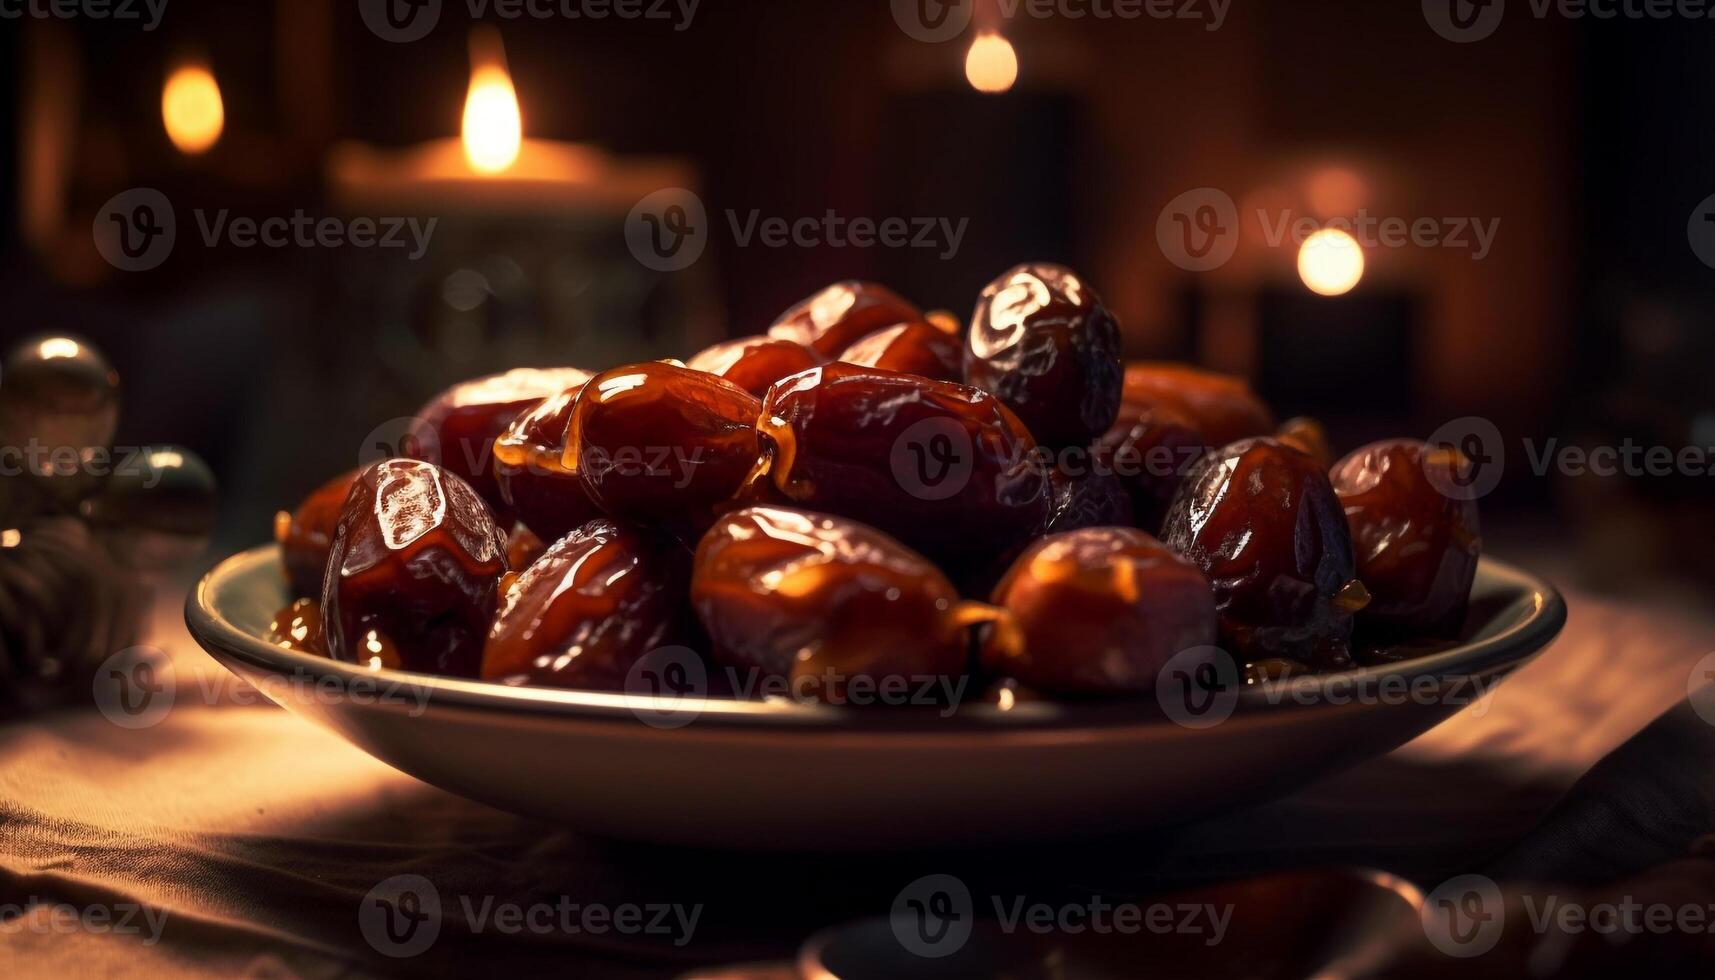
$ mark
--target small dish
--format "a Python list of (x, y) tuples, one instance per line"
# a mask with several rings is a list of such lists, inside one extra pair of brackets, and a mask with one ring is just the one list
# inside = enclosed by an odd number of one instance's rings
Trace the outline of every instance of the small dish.
[(1549, 584), (1487, 557), (1478, 568), (1465, 635), (1457, 647), (1399, 663), (1227, 691), (1189, 715), (1164, 698), (1082, 703), (965, 704), (956, 711), (667, 697), (520, 687), (363, 667), (284, 649), (266, 640), (270, 619), (289, 599), (276, 545), (235, 554), (208, 573), (186, 601), (189, 631), (217, 660), (287, 708), (339, 733), (375, 758), (442, 788), (507, 810), (570, 825), (598, 835), (684, 845), (778, 849), (855, 850), (989, 843), (1101, 833), (1169, 823), (1285, 792), (1328, 772), (1389, 751), (1449, 716), (1550, 642), (1565, 622), (1565, 603)]

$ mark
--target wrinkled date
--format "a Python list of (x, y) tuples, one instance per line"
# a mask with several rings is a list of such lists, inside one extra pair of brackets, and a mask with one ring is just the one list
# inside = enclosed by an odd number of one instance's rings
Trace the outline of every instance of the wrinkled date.
[(1232, 444), (1208, 454), (1187, 479), (1164, 522), (1164, 542), (1201, 568), (1213, 585), (1220, 617), (1221, 639), (1231, 652), (1246, 662), (1279, 657), (1302, 659), (1323, 670), (1351, 667), (1349, 646), (1353, 615), (1368, 599), (1356, 578), (1352, 541), (1345, 514), (1322, 468), (1307, 454), (1265, 437)]
[(1035, 442), (1019, 422), (994, 396), (971, 387), (836, 363), (788, 378), (774, 386), (764, 404), (759, 430), (770, 447), (769, 478), (784, 497), (799, 506), (867, 522), (933, 557), (956, 563), (991, 558), (1043, 529), (1052, 503), (1048, 479), (1035, 456)]
[(335, 532), (358, 470), (352, 470), (324, 483), (303, 500), (295, 511), (277, 513), (275, 520), (275, 537), (281, 548), (283, 562), (293, 597), (319, 597)]
[(912, 700), (926, 689), (942, 691), (965, 670), (968, 639), (966, 613), (952, 584), (932, 563), (876, 529), (836, 517), (777, 507), (751, 507), (724, 516), (708, 533), (697, 548), (691, 589), (693, 606), (710, 640), (715, 661), (732, 672), (735, 691), (788, 685), (787, 696), (839, 703), (857, 703), (866, 698)]
[(1100, 468), (1117, 476), (1130, 494), (1136, 525), (1153, 534), (1159, 533), (1168, 508), (1191, 469), (1210, 447), (1196, 426), (1183, 415), (1172, 409), (1128, 403), (1123, 406), (1116, 424), (1095, 443), (1094, 452)]
[(347, 662), (385, 664), (391, 650), (405, 669), (467, 677), (477, 675), (484, 640), (496, 609), (498, 581), (506, 571), (505, 538), (480, 498), (462, 479), (432, 464), (409, 459), (391, 459), (363, 468), (353, 485), (336, 531), (322, 592), (323, 631), (330, 656)]
[(809, 348), (795, 341), (762, 336), (735, 339), (714, 345), (697, 354), (687, 362), (687, 368), (720, 376), (760, 398), (765, 396), (769, 387), (782, 378), (819, 365), (825, 360)]
[(969, 569), (961, 569), (957, 583), (966, 595), (988, 595), (1025, 549), (1042, 534), (1053, 534), (1093, 527), (1131, 527), (1134, 517), (1131, 500), (1120, 480), (1111, 474), (1093, 471), (1074, 476), (1058, 468), (1048, 471), (1051, 487), (1051, 509), (1044, 528), (1030, 536), (1032, 540), (1020, 541), (1007, 551)]
[(692, 538), (710, 525), (719, 509), (738, 493), (759, 457), (760, 447), (755, 426), (762, 402), (726, 379), (666, 362), (650, 362), (609, 370), (590, 381), (574, 404), (562, 464), (576, 473), (592, 500), (612, 516), (665, 527)]
[(418, 411), (417, 417), (435, 436), (402, 453), (442, 466), (470, 484), (494, 512), (498, 525), (508, 529), (516, 517), (502, 495), (491, 458), (495, 441), (521, 413), (558, 392), (587, 381), (591, 374), (574, 368), (557, 369), (519, 369), (454, 385), (435, 397)]
[(1040, 444), (1051, 447), (1084, 446), (1113, 426), (1121, 400), (1123, 375), (1118, 325), (1094, 291), (1068, 268), (1049, 264), (1025, 264), (1009, 270), (982, 290), (973, 316), (964, 357), (965, 382), (993, 393), (1018, 415)]
[(600, 508), (589, 497), (576, 473), (565, 465), (566, 437), (574, 404), (585, 385), (579, 382), (544, 400), (517, 417), (496, 440), (493, 448), (496, 478), (502, 498), (517, 515), (519, 521), (543, 541), (552, 542), (601, 514)]
[[(1419, 441), (1399, 439), (1374, 443), (1349, 454), (1333, 468), (1331, 479), (1351, 529), (1357, 560), (1357, 573), (1373, 600), (1358, 616), (1359, 627), (1390, 635), (1424, 631), (1445, 636), (1456, 634), (1463, 623), (1481, 549), (1478, 507), (1475, 499), (1461, 500), (1444, 495), (1436, 486), (1453, 486), (1470, 462), (1453, 447), (1432, 448)], [(1439, 470), (1437, 481), (1430, 478), (1431, 470)]]
[(1211, 446), (1223, 446), (1242, 439), (1266, 435), (1275, 430), (1271, 412), (1242, 379), (1179, 364), (1147, 362), (1133, 362), (1125, 367), (1123, 401), (1130, 406), (1167, 408), (1192, 423)]
[(629, 671), (640, 659), (661, 646), (681, 641), (688, 607), (690, 554), (683, 544), (665, 533), (600, 518), (562, 538), (525, 570), (506, 592), (484, 648), (481, 678), (515, 684), (624, 691)]
[(1052, 693), (1087, 694), (1151, 691), (1167, 661), (1185, 650), (1214, 644), (1217, 634), (1215, 602), (1209, 581), (1199, 569), (1140, 530), (1120, 527), (1095, 527), (1046, 537), (1032, 544), (1014, 564), (994, 592), (993, 602), (1008, 614), (988, 635), (984, 647), (984, 666), (1016, 678), (1032, 688)]
[(1123, 482), (1111, 473), (1092, 472), (1072, 477), (1057, 470), (1050, 472), (1053, 495), (1052, 509), (1044, 530), (1051, 534), (1096, 527), (1132, 527), (1134, 520), (1134, 510), (1131, 499)]
[(923, 313), (915, 306), (884, 286), (870, 282), (844, 281), (830, 286), (802, 301), (781, 315), (768, 331), (769, 337), (792, 341), (812, 349), (825, 359), (833, 359), (852, 344), (872, 333), (895, 324), (923, 320)]
[(913, 321), (898, 324), (875, 332), (854, 343), (839, 355), (838, 360), (846, 363), (919, 376), (933, 380), (963, 382), (962, 353), (961, 342), (957, 335), (930, 321)]

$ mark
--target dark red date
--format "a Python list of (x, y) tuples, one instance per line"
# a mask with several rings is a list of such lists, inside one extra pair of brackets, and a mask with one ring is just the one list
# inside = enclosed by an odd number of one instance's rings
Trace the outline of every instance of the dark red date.
[(1132, 501), (1123, 482), (1111, 473), (1091, 472), (1072, 477), (1057, 470), (1051, 473), (1053, 500), (1051, 512), (1045, 527), (1045, 533), (1053, 534), (1095, 527), (1132, 527), (1135, 517)]
[(519, 521), (542, 540), (550, 543), (603, 513), (586, 492), (576, 473), (565, 465), (566, 438), (573, 407), (585, 384), (579, 382), (548, 398), (518, 416), (494, 442), (495, 475), (503, 500), (516, 512)]
[(879, 530), (842, 518), (779, 507), (751, 507), (726, 515), (705, 535), (696, 552), (691, 591), (693, 606), (712, 644), (714, 660), (734, 673), (734, 687), (742, 689), (759, 678), (790, 684), (790, 695), (835, 702), (854, 700), (862, 689), (874, 694), (884, 685), (914, 696), (925, 683), (961, 676), (966, 665), (969, 617), (952, 584), (932, 563)]
[(1120, 527), (1094, 527), (1046, 537), (1032, 544), (1014, 564), (994, 592), (993, 602), (1008, 614), (989, 633), (984, 646), (984, 666), (1048, 693), (1097, 694), (1152, 691), (1163, 668), (1177, 653), (1215, 643), (1217, 635), (1215, 602), (1209, 581), (1199, 569), (1140, 530)]
[[(320, 605), (315, 599), (299, 598), (287, 607), (277, 612), (270, 623), (268, 636), (271, 642), (285, 649), (320, 656), (327, 656)], [(398, 667), (397, 662), (383, 666)]]
[(548, 546), (544, 541), (527, 527), (519, 526), (507, 535), (507, 563), (510, 570), (520, 572), (526, 569), (545, 552)]
[(919, 376), (933, 380), (963, 382), (962, 347), (958, 336), (929, 321), (912, 321), (894, 325), (866, 336), (843, 351), (838, 358), (841, 362)]
[(1208, 454), (1188, 477), (1165, 520), (1164, 542), (1201, 568), (1214, 586), (1223, 645), (1244, 662), (1283, 657), (1304, 660), (1322, 670), (1351, 666), (1349, 643), (1354, 613), (1368, 600), (1356, 578), (1352, 541), (1343, 510), (1323, 469), (1307, 454), (1267, 437), (1237, 442)]
[(874, 283), (858, 281), (844, 281), (829, 286), (786, 311), (768, 330), (769, 337), (792, 341), (812, 349), (825, 359), (833, 359), (853, 343), (874, 332), (899, 323), (923, 320), (923, 314), (917, 307), (885, 287)]
[(971, 387), (836, 363), (784, 379), (765, 399), (759, 431), (770, 447), (769, 476), (779, 493), (796, 505), (865, 522), (936, 558), (956, 564), (990, 559), (1043, 529), (1052, 503), (1048, 479), (1028, 430), (992, 395)]
[(294, 512), (279, 512), (275, 519), (275, 538), (281, 548), (283, 565), (294, 597), (315, 597), (320, 595), (330, 549), (347, 498), (359, 471), (352, 470), (324, 483), (303, 500)]
[(665, 527), (692, 538), (710, 526), (719, 510), (738, 494), (759, 458), (760, 446), (755, 426), (762, 404), (755, 397), (726, 379), (666, 362), (650, 362), (610, 370), (593, 379), (574, 403), (562, 464), (576, 473), (592, 500), (614, 517)]
[(502, 494), (494, 469), (492, 453), (495, 441), (521, 413), (560, 391), (588, 380), (591, 374), (574, 368), (552, 369), (524, 368), (461, 383), (444, 390), (419, 410), (416, 417), (433, 437), (419, 439), (416, 445), (403, 447), (403, 454), (442, 466), (468, 482), (489, 506), (501, 528), (510, 528), (516, 516)]
[(498, 582), (506, 570), (506, 541), (480, 497), (462, 479), (437, 466), (417, 460), (391, 459), (364, 467), (353, 484), (335, 534), (321, 596), (324, 634), (331, 657), (349, 662), (385, 664), (388, 650), (395, 651), (405, 669), (466, 677), (477, 675), (484, 641), (496, 607)]
[(809, 348), (795, 341), (762, 336), (740, 338), (711, 346), (687, 361), (688, 368), (720, 376), (760, 398), (766, 395), (768, 389), (779, 379), (822, 364), (824, 359)]
[(1011, 269), (985, 287), (976, 304), (964, 354), (964, 381), (994, 394), (1018, 415), (1040, 444), (1051, 447), (1086, 446), (1114, 424), (1121, 401), (1123, 378), (1118, 325), (1094, 291), (1070, 269), (1052, 264), (1024, 264)]
[(1194, 423), (1177, 411), (1163, 407), (1128, 403), (1123, 406), (1116, 424), (1095, 443), (1094, 452), (1100, 468), (1115, 475), (1130, 493), (1136, 525), (1153, 534), (1159, 533), (1167, 511), (1187, 475), (1210, 447)]
[(1275, 429), (1272, 413), (1242, 379), (1181, 364), (1154, 362), (1132, 362), (1125, 367), (1123, 400), (1129, 405), (1168, 408), (1190, 421), (1211, 446), (1223, 446), (1242, 439), (1271, 434)]
[(506, 591), (483, 651), (481, 678), (505, 683), (624, 691), (628, 674), (637, 661), (658, 648), (681, 641), (688, 608), (690, 553), (679, 541), (661, 532), (600, 518), (562, 538), (526, 569)]
[(1425, 632), (1445, 636), (1455, 635), (1462, 627), (1481, 549), (1477, 501), (1449, 496), (1437, 488), (1460, 486), (1458, 478), (1469, 469), (1469, 462), (1455, 447), (1432, 448), (1419, 441), (1399, 439), (1373, 443), (1346, 456), (1332, 469), (1331, 480), (1353, 534), (1358, 575), (1372, 598), (1358, 617), (1359, 628), (1390, 636)]

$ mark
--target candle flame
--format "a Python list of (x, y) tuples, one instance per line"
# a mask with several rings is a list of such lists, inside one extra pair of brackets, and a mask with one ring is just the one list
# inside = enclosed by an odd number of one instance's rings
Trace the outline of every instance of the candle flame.
[(522, 119), (515, 89), (503, 61), (473, 65), (470, 86), (464, 110), (462, 136), (466, 158), (475, 171), (486, 174), (498, 174), (510, 168), (519, 157), (522, 143)]
[(1019, 65), (1014, 46), (1000, 34), (990, 33), (977, 36), (968, 50), (965, 65), (966, 76), (971, 85), (979, 92), (993, 94), (1003, 93), (1011, 89), (1017, 80)]
[(168, 78), (163, 90), (162, 101), (163, 120), (169, 138), (180, 151), (188, 155), (196, 155), (206, 152), (220, 139), (224, 128), (224, 104), (219, 86), (211, 71), (204, 65), (187, 65), (174, 70)]

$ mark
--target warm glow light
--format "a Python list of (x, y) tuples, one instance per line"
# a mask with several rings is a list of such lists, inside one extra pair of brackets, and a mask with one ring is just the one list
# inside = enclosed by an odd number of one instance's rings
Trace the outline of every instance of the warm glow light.
[(38, 346), (38, 355), (45, 360), (50, 359), (75, 358), (80, 355), (81, 349), (78, 343), (72, 339), (61, 337), (43, 339)]
[(999, 34), (982, 34), (975, 39), (968, 51), (965, 64), (966, 76), (973, 88), (980, 92), (992, 94), (1001, 93), (1010, 90), (1017, 80), (1019, 68), (1017, 56), (1012, 44)]
[(1315, 232), (1304, 241), (1298, 256), (1298, 271), (1303, 282), (1312, 291), (1323, 296), (1339, 296), (1354, 289), (1364, 275), (1365, 261), (1361, 246), (1350, 234), (1342, 230), (1329, 228)]
[(515, 89), (505, 67), (496, 65), (480, 65), (473, 68), (463, 119), (462, 136), (466, 159), (478, 173), (497, 174), (509, 169), (519, 157), (522, 140), (522, 120)]
[(218, 84), (209, 69), (200, 65), (188, 65), (177, 69), (167, 78), (162, 97), (163, 120), (169, 138), (180, 151), (190, 155), (200, 154), (211, 148), (221, 137), (224, 127), (224, 104)]

